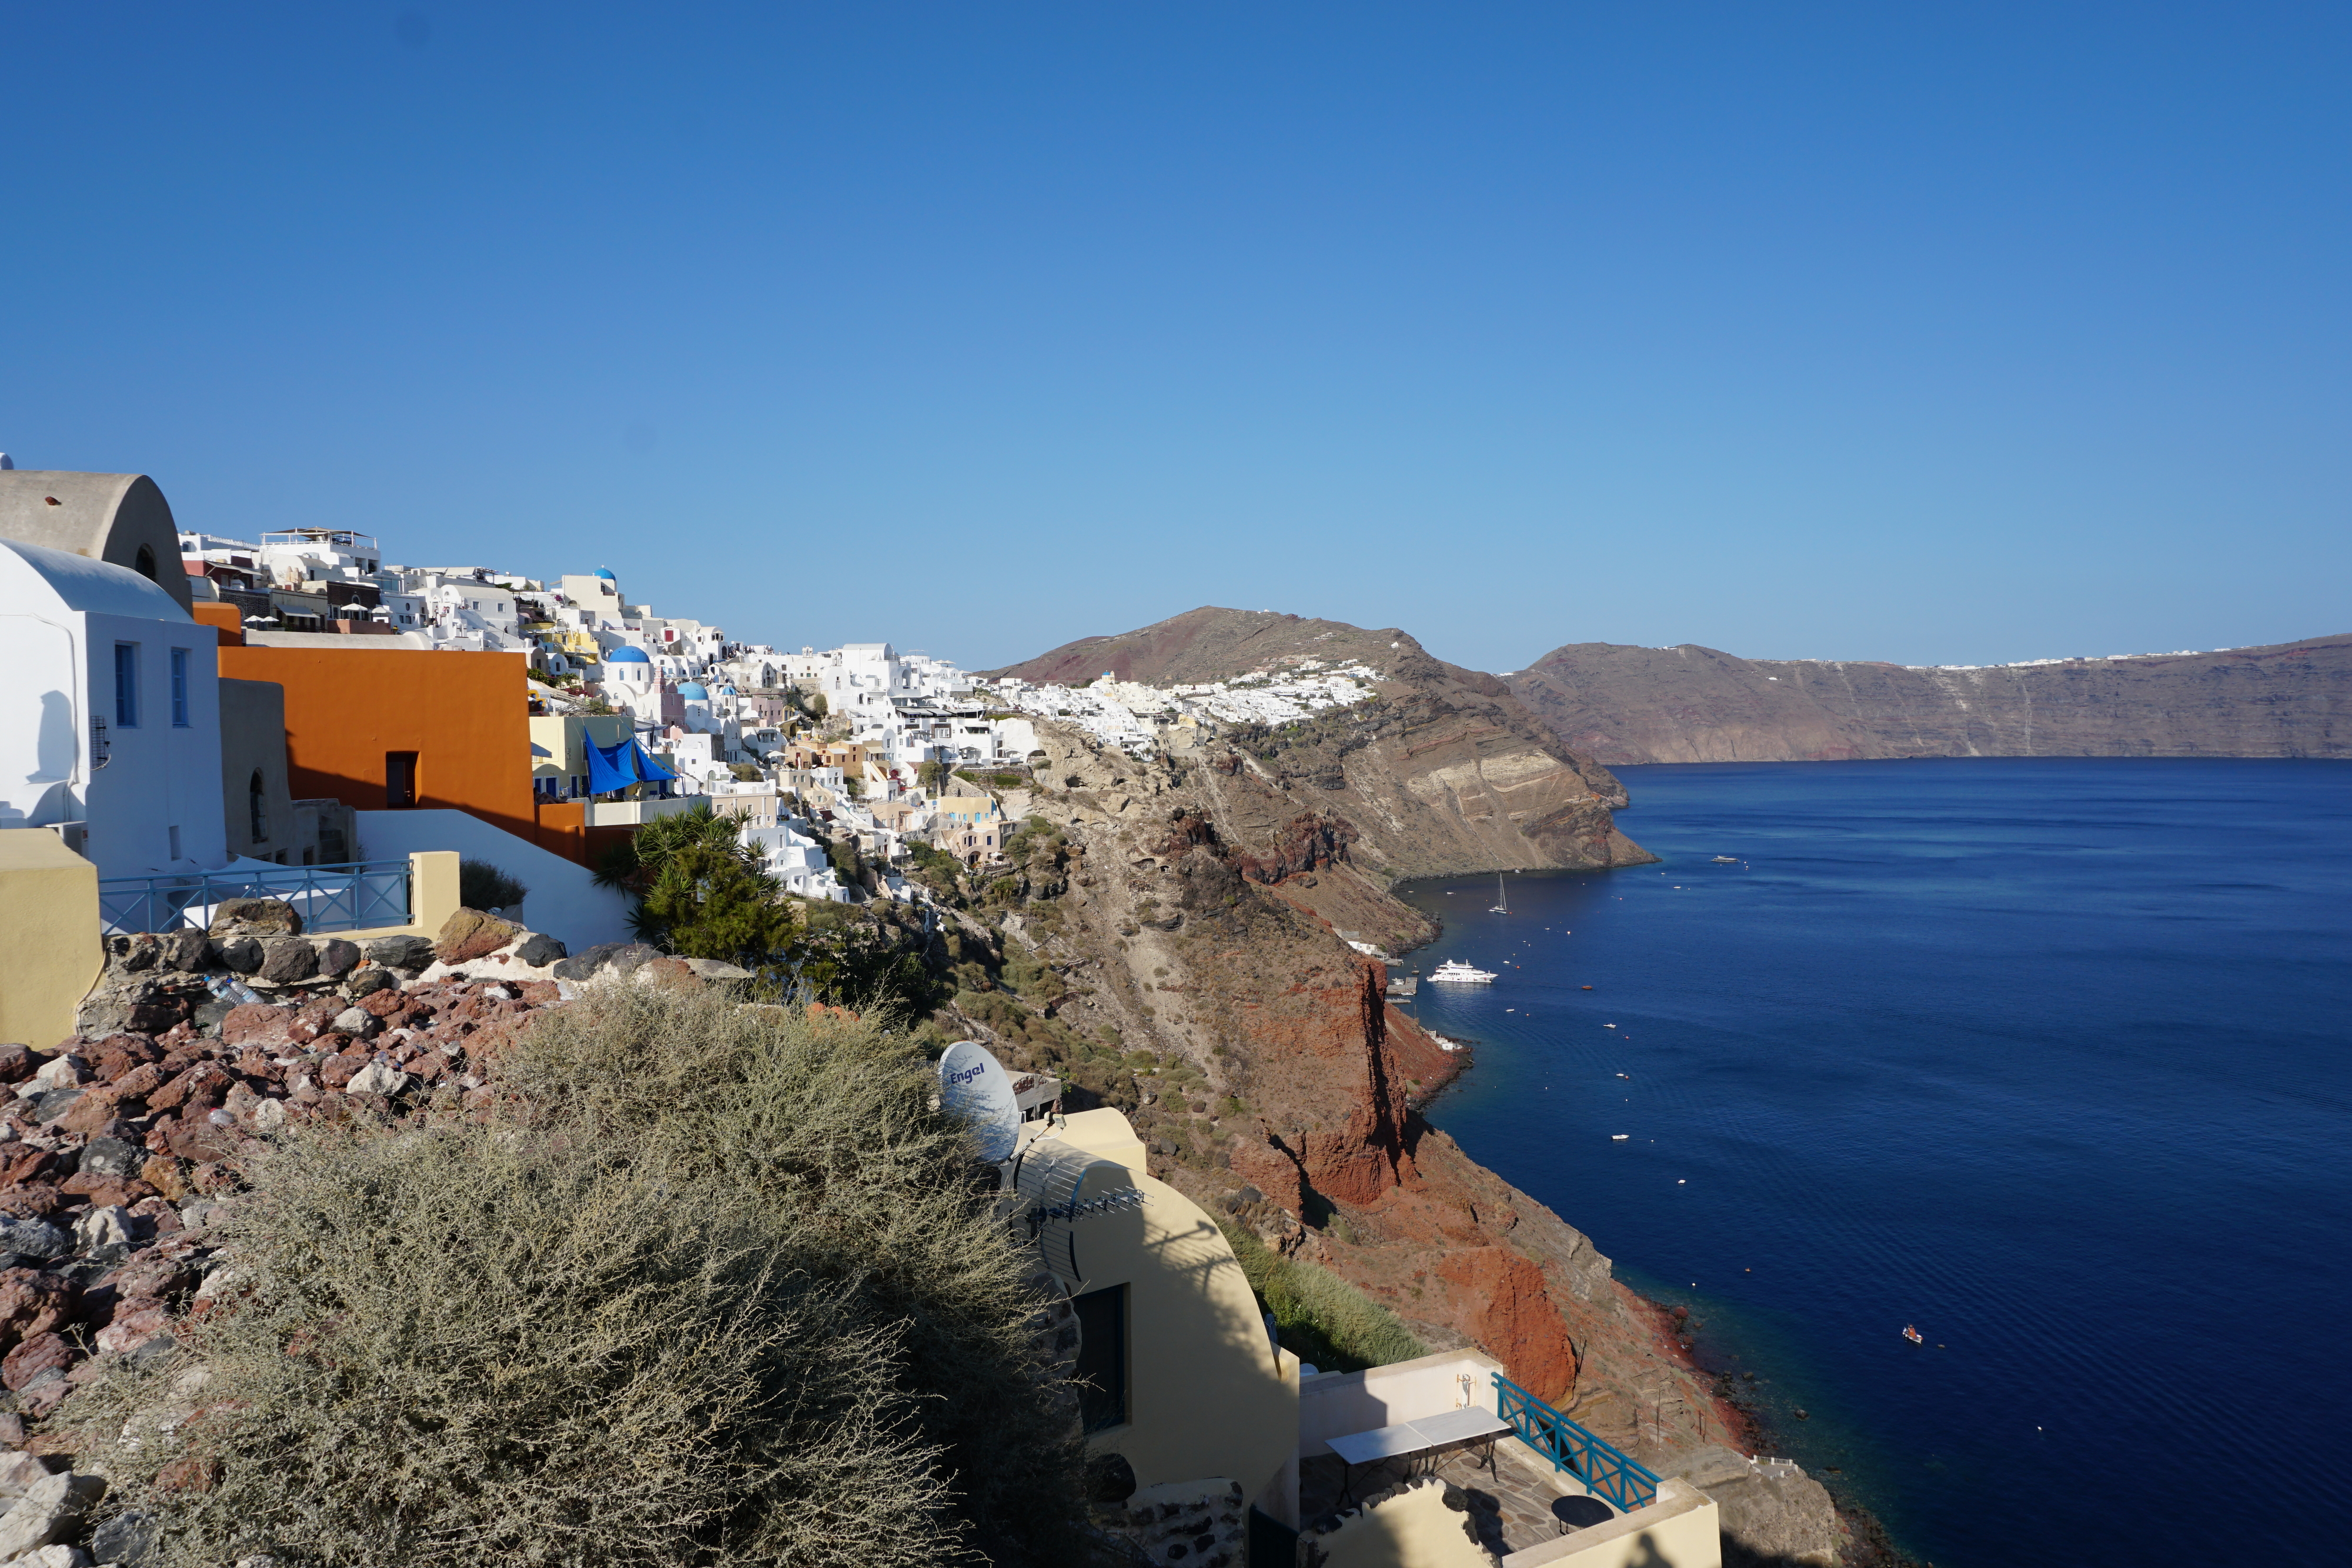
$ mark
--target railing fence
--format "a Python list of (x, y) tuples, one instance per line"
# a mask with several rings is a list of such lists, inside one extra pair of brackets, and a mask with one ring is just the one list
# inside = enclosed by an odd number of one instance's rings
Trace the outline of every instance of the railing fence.
[(257, 870), (247, 869), (152, 877), (100, 879), (99, 885), (101, 926), (110, 935), (208, 926), (218, 904), (236, 898), (272, 898), (289, 902), (301, 917), (306, 934), (410, 925), (412, 905), (408, 860)]
[(1521, 1440), (1553, 1461), (1555, 1470), (1569, 1469), (1580, 1477), (1588, 1489), (1622, 1511), (1646, 1506), (1654, 1500), (1661, 1478), (1499, 1374), (1494, 1375), (1499, 1417), (1510, 1422)]

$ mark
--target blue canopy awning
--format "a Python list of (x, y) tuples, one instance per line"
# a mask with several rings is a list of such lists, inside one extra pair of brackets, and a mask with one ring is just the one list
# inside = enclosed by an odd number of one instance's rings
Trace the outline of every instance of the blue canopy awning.
[(638, 782), (656, 784), (671, 781), (677, 777), (652, 758), (634, 738), (623, 740), (611, 747), (599, 747), (591, 742), (585, 745), (590, 792), (594, 795), (620, 790)]

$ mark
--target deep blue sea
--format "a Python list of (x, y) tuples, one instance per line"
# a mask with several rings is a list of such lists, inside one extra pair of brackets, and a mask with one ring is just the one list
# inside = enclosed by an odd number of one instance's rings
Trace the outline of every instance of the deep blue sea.
[(2304, 1564), (2347, 1560), (2341, 1501), (2352, 1399), (2343, 1326), (2352, 1294), (2352, 763), (2147, 759), (1960, 760), (1630, 768), (1624, 828), (1662, 866), (1510, 876), (1508, 916), (1492, 915), (1494, 877), (1419, 883), (1402, 891), (1446, 927), (1407, 967), (1459, 956), (1503, 974), (1493, 988), (1422, 988), (1421, 1020), (1476, 1042), (1475, 1069), (1430, 1112), (1469, 1152), (1583, 1228), (1635, 1289), (1691, 1307), (1706, 1362), (1756, 1372), (1780, 1450), (1875, 1511), (1903, 1548), (1944, 1568), (2186, 1562)]

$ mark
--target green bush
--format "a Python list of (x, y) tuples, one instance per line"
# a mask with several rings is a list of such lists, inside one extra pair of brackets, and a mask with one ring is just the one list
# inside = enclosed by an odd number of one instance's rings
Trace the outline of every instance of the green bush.
[(528, 888), (518, 880), (492, 863), (465, 859), (460, 865), (459, 888), (460, 903), (466, 907), (477, 910), (510, 909), (520, 905), (528, 895)]
[(1253, 1232), (1221, 1218), (1219, 1222), (1264, 1310), (1275, 1317), (1278, 1339), (1286, 1348), (1324, 1371), (1351, 1371), (1408, 1360), (1428, 1354), (1427, 1347), (1390, 1311), (1321, 1265), (1277, 1255)]
[(180, 1354), (144, 1370), (119, 1363), (79, 1398), (82, 1452), (106, 1454), (109, 1512), (136, 1508), (161, 1521), (154, 1568), (207, 1568), (265, 1552), (285, 1566), (527, 1563), (566, 1568), (736, 1563), (1083, 1563), (1082, 1447), (1034, 1337), (1034, 1259), (989, 1217), (964, 1133), (929, 1107), (929, 1078), (909, 1037), (877, 1026), (644, 988), (617, 988), (542, 1017), (501, 1062), (530, 1111), (414, 1130), (313, 1127), (292, 1132), (253, 1166), (226, 1237), (236, 1274), (215, 1311), (184, 1324)]

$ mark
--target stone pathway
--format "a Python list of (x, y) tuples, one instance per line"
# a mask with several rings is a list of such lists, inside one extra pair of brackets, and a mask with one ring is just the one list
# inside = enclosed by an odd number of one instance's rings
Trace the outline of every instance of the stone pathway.
[[(1478, 1453), (1456, 1450), (1444, 1455), (1433, 1473), (1467, 1492), (1481, 1542), (1499, 1557), (1559, 1538), (1563, 1529), (1553, 1504), (1564, 1495), (1583, 1499), (1583, 1489), (1572, 1475), (1554, 1473), (1507, 1442), (1495, 1449), (1496, 1469), (1490, 1473)], [(1339, 1512), (1344, 1466), (1335, 1455), (1303, 1459), (1300, 1471), (1301, 1515), (1312, 1528)], [(1412, 1479), (1408, 1460), (1393, 1460), (1356, 1469), (1351, 1497), (1360, 1500)]]

